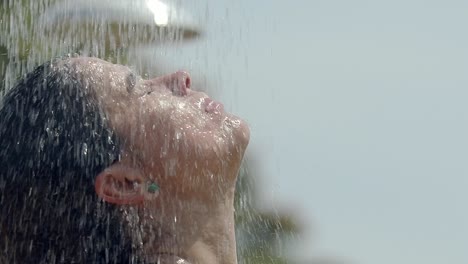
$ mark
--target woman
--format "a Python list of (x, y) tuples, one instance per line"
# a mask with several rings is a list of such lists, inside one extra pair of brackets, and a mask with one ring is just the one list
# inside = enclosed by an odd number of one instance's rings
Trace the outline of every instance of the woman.
[(187, 73), (181, 72), (155, 79), (143, 80), (128, 68), (93, 58), (78, 57), (58, 60), (42, 65), (26, 76), (5, 95), (0, 113), (0, 158), (1, 162), (0, 183), (0, 259), (3, 263), (236, 263), (233, 209), (235, 181), (245, 149), (249, 140), (249, 129), (243, 121), (223, 110), (223, 106), (202, 93), (190, 89), (191, 80)]

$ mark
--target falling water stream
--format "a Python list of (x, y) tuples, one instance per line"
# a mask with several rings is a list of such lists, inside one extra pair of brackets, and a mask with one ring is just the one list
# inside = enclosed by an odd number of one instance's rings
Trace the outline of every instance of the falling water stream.
[[(73, 0), (61, 0), (13, 1), (2, 1), (0, 8), (0, 28), (2, 33), (0, 37), (0, 65), (5, 87), (9, 87), (16, 77), (29, 71), (40, 63), (56, 57), (71, 54), (90, 55), (108, 60), (117, 63), (124, 63), (129, 61), (128, 54), (129, 50), (140, 45), (151, 44), (156, 48), (162, 45), (174, 44), (197, 38), (201, 33), (187, 12), (182, 11), (179, 4), (175, 1), (169, 2), (138, 0), (105, 0), (95, 1)], [(137, 64), (136, 60), (131, 63)]]
[[(114, 63), (137, 66), (139, 72), (151, 71), (142, 67), (141, 58), (135, 56), (130, 51), (141, 45), (151, 46), (155, 49), (184, 42), (195, 41), (203, 36), (203, 30), (195, 22), (192, 15), (183, 8), (180, 1), (136, 0), (34, 0), (4, 0), (0, 5), (0, 91), (2, 96), (20, 78), (42, 63), (58, 57), (80, 55), (97, 57)], [(250, 196), (254, 190), (246, 175), (247, 170), (241, 170), (241, 177), (237, 184), (236, 205), (236, 214), (239, 263), (285, 263), (273, 252), (281, 249), (281, 239), (277, 237), (282, 232), (290, 233), (296, 230), (295, 224), (289, 219), (275, 214), (262, 214), (253, 209), (250, 200)]]

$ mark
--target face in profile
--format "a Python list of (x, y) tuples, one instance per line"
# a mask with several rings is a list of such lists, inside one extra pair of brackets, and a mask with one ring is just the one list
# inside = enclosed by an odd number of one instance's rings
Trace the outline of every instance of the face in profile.
[(123, 151), (120, 163), (139, 170), (145, 180), (155, 181), (162, 186), (161, 193), (170, 193), (167, 197), (177, 196), (182, 199), (207, 198), (218, 191), (223, 192), (223, 185), (229, 186), (233, 185), (244, 152), (249, 140), (249, 129), (243, 120), (225, 111), (223, 105), (215, 101), (205, 94), (192, 89), (190, 76), (185, 72), (179, 72), (158, 78), (145, 80), (127, 67), (113, 64), (94, 58), (75, 58), (70, 61), (81, 82), (93, 90), (106, 115), (111, 126), (123, 142)]
[(66, 259), (65, 262), (94, 263), (105, 258), (126, 259), (121, 263), (127, 263), (135, 256), (155, 264), (159, 255), (186, 257), (196, 263), (212, 263), (216, 256), (228, 263), (236, 263), (234, 231), (234, 194), (236, 179), (242, 158), (249, 139), (249, 129), (244, 121), (225, 111), (222, 105), (203, 93), (192, 89), (189, 75), (183, 71), (158, 78), (145, 80), (127, 67), (113, 64), (94, 58), (79, 57), (53, 61), (40, 66), (20, 81), (6, 96), (0, 109), (1, 159), (4, 169), (0, 174), (0, 225), (4, 226), (11, 241), (0, 239), (1, 252), (14, 252), (4, 263), (30, 263), (34, 262), (51, 263), (50, 259)]

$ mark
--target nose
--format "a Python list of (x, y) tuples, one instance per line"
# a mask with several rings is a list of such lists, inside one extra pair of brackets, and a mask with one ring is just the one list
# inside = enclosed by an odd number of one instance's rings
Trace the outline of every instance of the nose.
[(174, 73), (167, 76), (166, 83), (167, 87), (176, 95), (183, 96), (187, 95), (187, 90), (190, 89), (191, 84), (191, 80), (190, 76), (187, 72), (183, 71), (178, 71)]

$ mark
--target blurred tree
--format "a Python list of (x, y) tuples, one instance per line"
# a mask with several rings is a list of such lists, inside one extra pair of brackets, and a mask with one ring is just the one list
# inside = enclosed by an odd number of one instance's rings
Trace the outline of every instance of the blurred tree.
[(295, 235), (300, 232), (298, 225), (291, 216), (282, 215), (277, 212), (266, 212), (256, 209), (252, 198), (257, 191), (252, 177), (245, 168), (240, 173), (238, 178), (235, 205), (236, 234), (238, 245), (238, 259), (239, 263), (252, 264), (265, 264), (263, 263), (277, 264), (290, 263), (284, 253), (285, 244)]
[(6, 68), (8, 64), (8, 52), (5, 46), (1, 45), (0, 46), (0, 95), (2, 90), (3, 92), (3, 85)]

